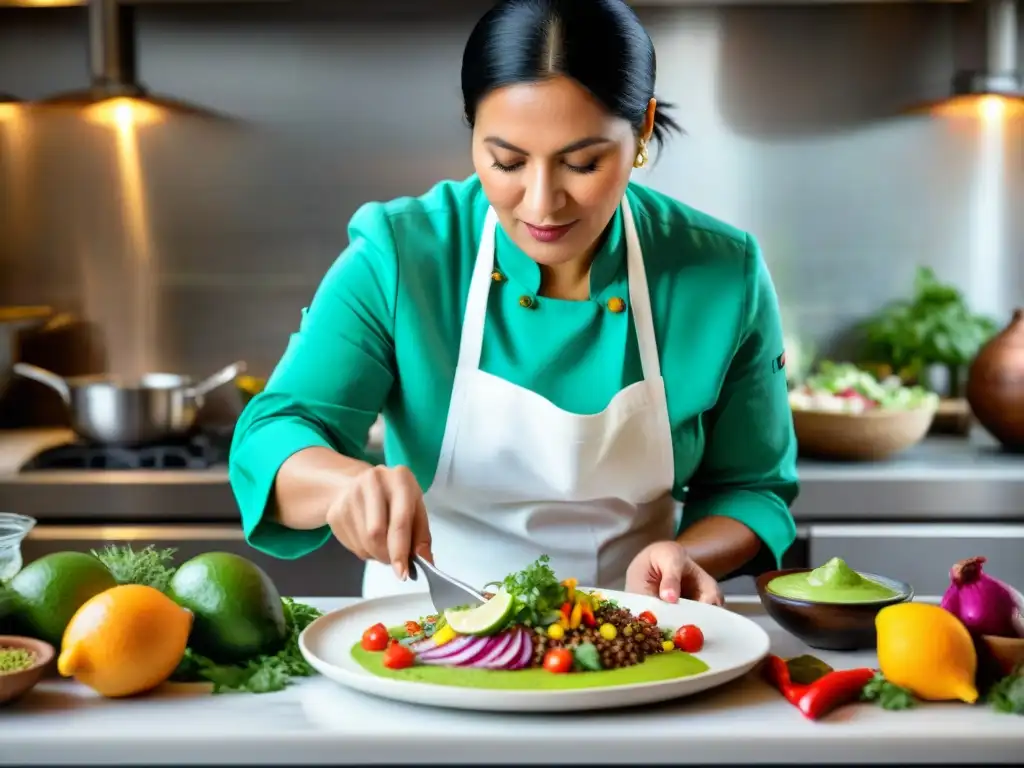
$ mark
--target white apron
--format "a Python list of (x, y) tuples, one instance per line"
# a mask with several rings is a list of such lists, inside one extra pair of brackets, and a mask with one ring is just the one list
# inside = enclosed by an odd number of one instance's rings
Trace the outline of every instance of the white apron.
[[(629, 562), (648, 544), (675, 537), (675, 505), (670, 495), (674, 474), (671, 434), (642, 253), (628, 200), (622, 202), (626, 241), (629, 293), (644, 379), (618, 392), (603, 412), (587, 416), (567, 412), (536, 393), (479, 369), (489, 291), (493, 285), (496, 214), (488, 210), (468, 295), (452, 397), (435, 476), (425, 496), (436, 566), (477, 588), (524, 568), (546, 553), (557, 576), (605, 589), (622, 589)], [(425, 580), (400, 582), (389, 565), (369, 560), (364, 573), (363, 596), (369, 598), (427, 589)]]

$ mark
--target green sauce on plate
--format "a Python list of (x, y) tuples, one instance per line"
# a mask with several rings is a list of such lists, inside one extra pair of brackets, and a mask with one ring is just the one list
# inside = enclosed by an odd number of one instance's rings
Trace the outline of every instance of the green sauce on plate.
[(767, 591), (785, 598), (823, 603), (846, 604), (875, 602), (897, 597), (900, 593), (893, 589), (863, 576), (852, 569), (840, 558), (835, 557), (818, 568), (808, 572), (788, 574), (774, 578), (767, 584)]
[(676, 650), (648, 656), (642, 663), (620, 669), (556, 674), (540, 669), (511, 671), (440, 667), (419, 665), (399, 670), (386, 669), (383, 665), (383, 652), (366, 651), (356, 642), (351, 652), (354, 659), (367, 671), (377, 676), (406, 681), (467, 688), (503, 690), (565, 690), (606, 687), (655, 682), (696, 675), (709, 670), (708, 665), (695, 656)]

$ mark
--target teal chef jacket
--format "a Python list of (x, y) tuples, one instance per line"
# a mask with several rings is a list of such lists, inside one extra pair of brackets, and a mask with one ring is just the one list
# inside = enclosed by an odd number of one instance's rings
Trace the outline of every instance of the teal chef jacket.
[[(408, 466), (425, 491), (434, 477), (449, 406), (468, 289), (488, 204), (477, 176), (440, 183), (422, 196), (363, 205), (349, 224), (350, 244), (328, 271), (264, 390), (250, 401), (237, 423), (230, 455), (229, 478), (240, 509), (245, 536), (253, 548), (279, 558), (297, 559), (319, 548), (331, 537), (328, 528), (297, 532), (274, 522), (268, 508), (277, 471), (290, 455), (316, 445), (363, 459), (368, 430), (379, 414), (384, 416), (386, 464)], [(786, 385), (782, 328), (775, 289), (755, 239), (747, 234), (646, 187), (631, 183), (627, 189), (645, 262), (672, 433), (675, 472), (673, 496), (683, 503), (682, 528), (713, 514), (737, 519), (755, 532), (777, 563), (796, 537), (790, 506), (797, 496), (796, 445)], [(484, 371), (534, 391), (568, 411), (589, 415), (603, 410), (616, 393), (643, 378), (632, 316), (611, 300), (629, 298), (621, 205), (590, 270), (590, 299), (575, 301), (539, 297), (540, 268), (497, 227), (495, 258), (499, 278), (490, 290), (480, 366)]]

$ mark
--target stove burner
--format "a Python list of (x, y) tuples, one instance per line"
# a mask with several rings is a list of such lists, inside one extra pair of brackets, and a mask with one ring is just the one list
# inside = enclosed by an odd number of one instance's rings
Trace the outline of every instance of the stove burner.
[(118, 447), (80, 443), (58, 446), (41, 452), (22, 467), (22, 471), (92, 469), (111, 470), (162, 469), (203, 469), (225, 464), (228, 457), (229, 440), (205, 434), (201, 434), (182, 442), (135, 447)]

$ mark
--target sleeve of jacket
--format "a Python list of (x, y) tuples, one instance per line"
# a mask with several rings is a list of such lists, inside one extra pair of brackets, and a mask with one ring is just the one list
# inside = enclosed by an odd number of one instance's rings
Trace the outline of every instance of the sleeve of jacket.
[(689, 485), (683, 512), (683, 528), (704, 517), (719, 515), (736, 519), (750, 528), (763, 541), (762, 555), (743, 569), (743, 574), (778, 568), (782, 557), (795, 540), (796, 530), (790, 507), (799, 494), (796, 461), (796, 443), (786, 381), (783, 333), (776, 291), (756, 240), (748, 235), (746, 253), (746, 291), (745, 324), (736, 351), (717, 402), (708, 416), (705, 455)]
[(317, 549), (331, 537), (328, 528), (302, 531), (287, 528), (272, 520), (273, 489), (280, 466), (294, 453), (313, 446), (329, 447), (345, 455), (363, 459), (368, 432), (381, 409), (395, 379), (393, 338), (394, 308), (398, 279), (396, 254), (390, 224), (381, 204), (367, 204), (354, 214), (349, 227), (350, 244), (327, 272), (266, 386), (245, 408), (236, 426), (229, 462), (229, 480), (240, 510), (244, 534), (249, 544), (259, 551), (284, 559), (297, 559)]

